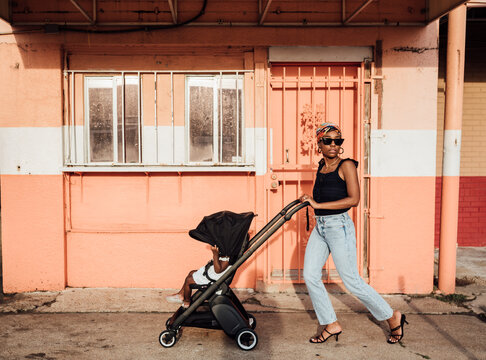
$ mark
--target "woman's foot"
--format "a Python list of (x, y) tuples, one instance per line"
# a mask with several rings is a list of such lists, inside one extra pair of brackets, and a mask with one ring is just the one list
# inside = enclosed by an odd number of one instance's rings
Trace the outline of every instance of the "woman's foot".
[(406, 322), (406, 317), (398, 311), (394, 311), (393, 316), (389, 319), (387, 321), (389, 325), (390, 329), (390, 336), (388, 340), (387, 341), (388, 343), (393, 344), (400, 342), (402, 340), (404, 333), (404, 323), (408, 324), (407, 320)]
[(338, 336), (342, 333), (342, 329), (340, 325), (336, 322), (335, 323), (329, 324), (326, 326), (322, 332), (309, 339), (310, 344), (311, 343), (324, 343), (330, 338), (334, 336), (336, 337), (336, 341), (338, 341)]

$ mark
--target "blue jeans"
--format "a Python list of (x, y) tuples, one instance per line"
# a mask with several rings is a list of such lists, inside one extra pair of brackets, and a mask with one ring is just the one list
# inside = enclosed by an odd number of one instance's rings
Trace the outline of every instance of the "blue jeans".
[(376, 319), (382, 321), (391, 318), (394, 312), (384, 299), (360, 277), (357, 267), (356, 242), (355, 228), (353, 222), (346, 212), (338, 215), (316, 216), (316, 225), (311, 234), (306, 249), (304, 263), (304, 279), (320, 325), (326, 325), (338, 321), (327, 292), (322, 281), (322, 269), (331, 252), (335, 266), (344, 284), (349, 291), (358, 297)]

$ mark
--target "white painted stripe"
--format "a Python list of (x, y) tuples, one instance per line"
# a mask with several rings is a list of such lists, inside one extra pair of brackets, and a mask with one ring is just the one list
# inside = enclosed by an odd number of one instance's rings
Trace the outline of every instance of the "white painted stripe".
[[(157, 164), (157, 155), (154, 150), (156, 147), (156, 137), (155, 126), (144, 126), (142, 136), (142, 150), (143, 148), (142, 157), (142, 162), (146, 164)], [(160, 145), (160, 135), (158, 141)], [(160, 129), (160, 127), (157, 128)], [(159, 159), (160, 162), (160, 156)]]
[(254, 130), (255, 138), (255, 147), (253, 148), (255, 152), (254, 156), (256, 169), (256, 175), (264, 175), (267, 171), (267, 128), (255, 128), (255, 129), (248, 129), (247, 134), (251, 133)]
[(84, 144), (85, 140), (84, 135), (84, 125), (78, 126), (73, 127), (63, 126), (64, 140), (64, 159), (65, 163), (78, 163), (87, 162), (87, 154), (85, 154), (85, 149)]
[(444, 130), (443, 167), (443, 176), (460, 176), (460, 167), (461, 139), (461, 130)]
[[(144, 126), (143, 130), (142, 149), (143, 149), (142, 160), (143, 164), (160, 164), (165, 165), (184, 164), (185, 150), (184, 126), (174, 126), (174, 141), (173, 138), (172, 126), (157, 126), (157, 134), (155, 131), (155, 126)], [(158, 144), (158, 155), (156, 148)]]
[[(174, 143), (172, 139), (172, 126), (159, 126), (155, 135), (155, 126), (144, 126), (143, 137), (143, 164), (156, 164), (156, 146), (155, 139), (158, 135), (158, 163), (165, 165), (180, 165), (184, 163), (186, 150), (185, 139), (185, 128), (182, 126), (174, 126)], [(246, 164), (255, 164), (258, 174), (264, 174), (266, 170), (266, 128), (246, 128), (244, 138), (246, 147), (244, 151), (245, 156), (242, 162)]]
[(62, 165), (62, 131), (60, 127), (0, 127), (0, 172), (3, 176), (7, 174), (55, 175), (60, 174)]
[(144, 126), (142, 133), (142, 150), (143, 148), (142, 157), (142, 162), (148, 164), (156, 164), (156, 155), (154, 151), (145, 151), (151, 149), (155, 149), (156, 145), (156, 141), (155, 126)]
[(436, 176), (436, 138), (437, 134), (435, 130), (371, 130), (371, 175), (375, 177), (409, 177)]
[[(76, 126), (74, 131), (69, 131), (68, 127), (0, 127), (0, 174), (60, 174), (63, 169), (63, 149), (64, 151), (64, 163), (73, 165), (86, 163), (84, 148), (85, 135), (83, 126)], [(171, 126), (161, 126), (157, 128), (158, 144), (158, 164), (172, 166), (164, 171), (170, 171), (184, 163), (185, 153), (185, 130), (183, 126), (174, 127), (175, 141), (173, 146)], [(246, 128), (244, 139), (246, 147), (244, 152), (245, 156), (241, 163), (246, 164), (241, 167), (241, 171), (255, 170), (257, 175), (265, 174), (267, 165), (266, 160), (266, 128)], [(155, 127), (146, 125), (143, 129), (143, 163), (151, 166), (156, 169), (156, 156)], [(120, 165), (116, 167), (119, 172), (126, 168), (134, 169), (133, 165), (124, 166)], [(180, 166), (180, 171), (191, 171), (189, 167)], [(228, 167), (228, 171), (237, 171), (234, 166)], [(212, 167), (206, 167), (207, 171), (211, 171)], [(217, 171), (225, 171), (220, 166)], [(173, 148), (175, 161), (173, 162)], [(81, 171), (82, 167), (75, 167)], [(100, 169), (100, 167), (93, 167), (93, 169)], [(64, 144), (62, 137), (64, 131)], [(141, 166), (139, 171), (144, 171)]]
[(272, 62), (361, 62), (367, 59), (373, 59), (373, 52), (371, 47), (361, 46), (330, 46), (326, 47), (312, 46), (295, 46), (291, 47), (269, 47), (269, 61)]

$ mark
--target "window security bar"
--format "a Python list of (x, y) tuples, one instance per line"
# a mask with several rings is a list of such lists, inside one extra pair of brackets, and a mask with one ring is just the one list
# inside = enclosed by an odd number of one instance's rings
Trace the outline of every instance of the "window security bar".
[[(245, 162), (243, 142), (244, 133), (242, 100), (246, 73), (253, 73), (253, 70), (190, 70), (168, 71), (108, 70), (66, 70), (65, 75), (68, 80), (67, 117), (64, 139), (63, 158), (65, 167), (152, 167), (162, 166), (169, 167), (177, 166), (186, 167), (203, 166), (226, 167), (254, 167), (254, 160)], [(177, 138), (181, 132), (176, 128), (175, 109), (175, 98), (182, 95), (175, 93), (175, 75), (182, 75), (186, 78), (191, 77), (212, 77), (219, 82), (217, 101), (216, 105), (218, 109), (213, 118), (214, 125), (218, 125), (213, 132), (214, 148), (218, 151), (212, 161), (198, 161), (194, 159), (180, 158), (181, 148), (176, 146)], [(170, 131), (160, 124), (158, 102), (170, 101), (170, 112), (166, 115), (170, 122)], [(163, 93), (158, 88), (161, 75), (170, 75), (170, 99), (163, 99)], [(190, 125), (186, 114), (185, 119), (184, 152), (189, 153), (195, 140), (188, 132)], [(144, 103), (150, 104), (154, 100), (153, 126), (145, 126)], [(153, 99), (142, 90), (146, 74), (154, 77)], [(81, 87), (77, 81), (81, 81), (84, 92), (84, 103), (81, 108), (75, 89)], [(230, 152), (235, 156), (223, 156), (223, 147), (228, 148), (228, 135), (234, 143)], [(191, 107), (186, 96), (185, 113)], [(231, 78), (234, 84), (228, 88), (227, 83)], [(227, 135), (232, 126), (235, 134)], [(83, 160), (78, 156), (79, 152), (83, 153)], [(165, 156), (171, 152), (171, 157)]]

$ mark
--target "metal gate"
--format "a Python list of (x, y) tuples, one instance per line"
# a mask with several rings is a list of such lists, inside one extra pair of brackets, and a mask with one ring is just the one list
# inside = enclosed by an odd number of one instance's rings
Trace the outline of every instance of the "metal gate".
[[(363, 217), (367, 203), (367, 191), (363, 192), (365, 178), (361, 161), (363, 157), (363, 124), (361, 120), (363, 116), (364, 65), (360, 64), (349, 65), (311, 64), (272, 64), (268, 81), (268, 133), (269, 145), (268, 153), (270, 170), (266, 182), (266, 201), (267, 213), (270, 217), (303, 193), (311, 194), (318, 163), (321, 157), (317, 152), (315, 137), (315, 127), (322, 122), (338, 123), (342, 130), (345, 141), (343, 158), (350, 157), (360, 161), (359, 172), (361, 188), (361, 201), (359, 206), (349, 211), (356, 225), (357, 237), (358, 267), (362, 276), (367, 256), (364, 244)], [(265, 277), (267, 283), (303, 283), (303, 261), (308, 238), (315, 222), (313, 210), (309, 208), (310, 228), (306, 230), (306, 211), (300, 211), (295, 218), (284, 226), (267, 245)], [(330, 257), (323, 269), (323, 281), (328, 282), (341, 282)]]

